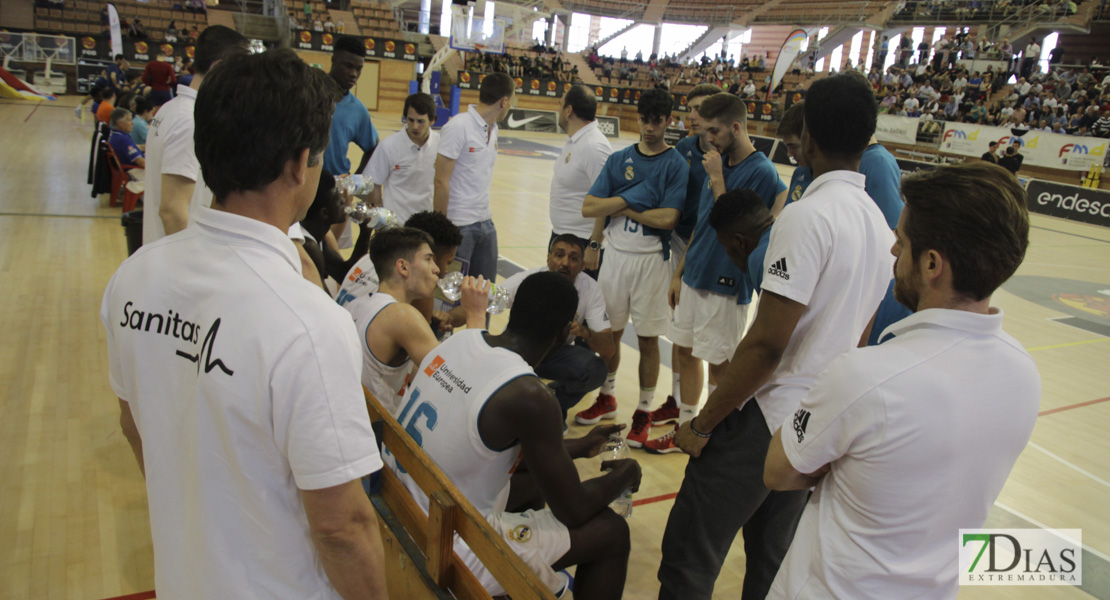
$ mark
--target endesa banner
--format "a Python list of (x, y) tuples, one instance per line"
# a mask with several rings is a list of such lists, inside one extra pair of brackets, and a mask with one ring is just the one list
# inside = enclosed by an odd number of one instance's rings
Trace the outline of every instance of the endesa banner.
[(1024, 165), (1075, 171), (1086, 171), (1090, 166), (1103, 164), (1108, 151), (1108, 139), (1065, 135), (1038, 131), (1016, 130), (963, 123), (946, 123), (939, 148), (942, 152), (978, 158), (986, 151), (990, 141), (996, 141), (1003, 147), (1009, 146), (1015, 137), (1021, 140), (1021, 153), (1024, 157)]
[(1043, 214), (1110, 228), (1110, 192), (1104, 190), (1074, 186), (1039, 180), (1031, 180), (1027, 188), (1027, 204), (1030, 211)]
[[(380, 58), (410, 61), (418, 61), (417, 43), (377, 37), (368, 37), (354, 36), (362, 39), (366, 58)], [(338, 34), (300, 30), (293, 33), (293, 45), (295, 49), (328, 52), (333, 52), (333, 45)]]

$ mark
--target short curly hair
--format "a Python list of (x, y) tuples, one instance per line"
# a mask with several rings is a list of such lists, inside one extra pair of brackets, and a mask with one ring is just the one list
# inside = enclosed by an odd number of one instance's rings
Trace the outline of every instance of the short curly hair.
[(659, 89), (652, 89), (644, 91), (637, 105), (637, 112), (643, 118), (652, 118), (659, 117), (666, 118), (670, 116), (673, 108), (673, 99), (670, 93)]
[(433, 211), (422, 211), (414, 214), (407, 219), (404, 226), (421, 230), (429, 234), (432, 238), (436, 247), (440, 249), (454, 248), (462, 244), (463, 237), (459, 228), (455, 225), (443, 214)]
[(832, 156), (857, 158), (862, 155), (876, 129), (878, 108), (872, 88), (864, 79), (845, 75), (838, 75), (817, 80), (810, 86), (804, 107), (805, 129), (822, 153)]

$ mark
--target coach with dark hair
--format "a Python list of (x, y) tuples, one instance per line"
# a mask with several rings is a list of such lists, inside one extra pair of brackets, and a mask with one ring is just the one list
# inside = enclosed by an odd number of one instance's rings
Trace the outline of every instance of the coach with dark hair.
[(375, 513), (359, 480), (382, 466), (362, 396), (360, 344), (349, 314), (300, 275), (301, 262), (286, 230), (304, 217), (316, 194), (332, 114), (340, 93), (331, 80), (286, 49), (229, 58), (209, 74), (196, 99), (195, 154), (214, 197), (211, 208), (199, 206), (186, 230), (142, 247), (115, 273), (102, 299), (101, 318), (107, 334), (111, 386), (119, 398), (121, 428), (146, 476), (158, 594), (167, 598), (385, 598), (383, 552)]
[(349, 146), (353, 141), (364, 153), (361, 162), (356, 172), (363, 172), (380, 138), (365, 106), (351, 91), (360, 77), (365, 61), (365, 48), (359, 38), (347, 34), (337, 38), (333, 47), (332, 60), (329, 75), (343, 91), (344, 95), (336, 106), (330, 132), (330, 140), (324, 155), (324, 169), (338, 177), (351, 172), (350, 161), (347, 156)]

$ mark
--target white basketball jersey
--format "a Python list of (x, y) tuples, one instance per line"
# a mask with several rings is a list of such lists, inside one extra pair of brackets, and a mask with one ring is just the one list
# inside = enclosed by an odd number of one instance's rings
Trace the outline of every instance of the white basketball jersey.
[[(508, 496), (510, 478), (518, 463), (521, 451), (518, 445), (500, 452), (487, 448), (478, 432), (478, 418), (490, 397), (512, 380), (525, 376), (535, 377), (534, 370), (517, 354), (509, 350), (488, 346), (481, 330), (464, 330), (454, 335), (431, 352), (420, 365), (404, 398), (398, 421), (479, 512), (486, 516), (492, 512), (504, 512)], [(394, 457), (385, 449), (385, 462), (393, 469), (426, 513), (428, 506), (427, 498), (411, 478), (399, 468)]]
[(381, 292), (376, 292), (368, 296), (360, 296), (343, 306), (353, 315), (360, 338), (363, 356), (362, 375), (362, 383), (393, 416), (397, 415), (412, 366), (412, 359), (406, 356), (404, 362), (394, 367), (378, 359), (369, 348), (366, 338), (367, 330), (373, 321), (384, 308), (397, 302), (391, 295)]

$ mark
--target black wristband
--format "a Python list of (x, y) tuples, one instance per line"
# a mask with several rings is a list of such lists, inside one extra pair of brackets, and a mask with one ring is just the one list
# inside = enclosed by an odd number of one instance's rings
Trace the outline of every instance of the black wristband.
[(703, 433), (697, 430), (698, 429), (694, 426), (694, 422), (692, 419), (690, 422), (690, 428), (692, 432), (697, 436), (703, 439), (709, 439), (713, 433)]

